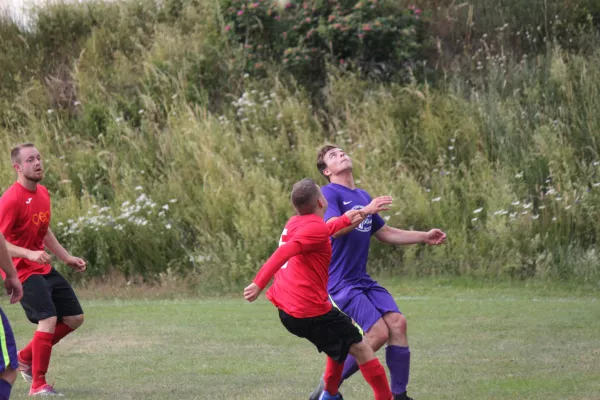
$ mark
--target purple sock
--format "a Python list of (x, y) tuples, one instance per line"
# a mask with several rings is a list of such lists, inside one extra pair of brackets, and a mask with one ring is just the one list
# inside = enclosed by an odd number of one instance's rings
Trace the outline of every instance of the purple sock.
[(386, 346), (386, 363), (390, 372), (391, 389), (393, 394), (401, 394), (406, 392), (409, 379), (410, 363), (410, 351), (409, 347), (405, 347), (392, 345)]
[(2, 379), (0, 379), (0, 400), (9, 400), (11, 394), (12, 386), (6, 381)]
[(343, 381), (351, 376), (359, 370), (359, 368), (358, 364), (356, 360), (353, 356), (349, 355), (348, 356), (345, 361), (343, 369), (342, 376), (340, 383), (340, 386), (343, 382)]

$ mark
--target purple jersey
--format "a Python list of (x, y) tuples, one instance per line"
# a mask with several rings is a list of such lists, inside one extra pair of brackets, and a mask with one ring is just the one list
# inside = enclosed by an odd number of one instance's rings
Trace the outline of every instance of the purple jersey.
[[(369, 216), (357, 227), (350, 233), (336, 239), (332, 239), (332, 256), (329, 271), (328, 293), (333, 294), (347, 286), (357, 284), (361, 279), (370, 278), (366, 270), (371, 236), (385, 225), (385, 221), (378, 215)], [(333, 217), (338, 217), (350, 210), (361, 209), (369, 204), (372, 199), (366, 191), (357, 188), (353, 190), (339, 184), (329, 184), (321, 188), (322, 192), (329, 204), (325, 216), (325, 221)]]

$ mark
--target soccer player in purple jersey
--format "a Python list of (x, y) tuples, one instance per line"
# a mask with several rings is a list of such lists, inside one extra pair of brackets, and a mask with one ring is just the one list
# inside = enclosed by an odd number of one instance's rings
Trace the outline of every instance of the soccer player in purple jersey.
[[(372, 199), (367, 192), (356, 187), (352, 172), (352, 160), (344, 151), (335, 146), (327, 145), (320, 149), (317, 158), (317, 167), (330, 183), (322, 188), (322, 192), (329, 204), (324, 221), (341, 217), (346, 211), (362, 209), (369, 216), (359, 224), (355, 224), (336, 233), (332, 241), (332, 256), (329, 272), (328, 292), (333, 303), (356, 322), (362, 328), (375, 351), (386, 345), (386, 363), (390, 372), (391, 389), (394, 395), (394, 400), (411, 400), (407, 395), (407, 385), (409, 380), (410, 352), (408, 344), (406, 319), (401, 313), (392, 295), (368, 275), (366, 268), (371, 236), (386, 244), (403, 245), (422, 243), (437, 245), (444, 243), (447, 234), (438, 229), (433, 229), (427, 232), (401, 230), (387, 226), (379, 214), (368, 211), (377, 208), (381, 209), (392, 202), (392, 197), (385, 196)], [(348, 357), (345, 362), (342, 381), (348, 378), (358, 370), (356, 360), (352, 357)], [(322, 384), (310, 395), (309, 400), (317, 400), (322, 392)]]
[[(0, 308), (0, 346), (2, 350), (0, 360), (0, 400), (9, 400), (11, 395), (13, 385), (16, 379), (18, 366), (17, 349), (15, 339), (9, 321), (4, 313)], [(18, 277), (7, 248), (4, 236), (0, 232), (0, 268), (4, 273), (4, 286), (10, 297), (10, 303), (14, 304), (20, 301), (23, 295), (23, 289)]]

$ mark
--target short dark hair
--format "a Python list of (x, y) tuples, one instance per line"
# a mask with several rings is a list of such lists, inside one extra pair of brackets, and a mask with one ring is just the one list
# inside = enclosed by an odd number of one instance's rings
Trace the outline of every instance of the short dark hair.
[(20, 153), (21, 149), (26, 148), (34, 147), (36, 146), (32, 143), (28, 142), (29, 143), (23, 143), (16, 146), (12, 148), (11, 153), (11, 161), (13, 164), (18, 163), (20, 163)]
[(320, 189), (312, 179), (307, 178), (296, 182), (293, 186), (291, 194), (291, 201), (294, 207), (300, 215), (310, 214), (315, 212), (320, 193)]
[(324, 170), (328, 167), (325, 161), (325, 157), (326, 153), (333, 149), (335, 149), (339, 147), (329, 144), (327, 144), (320, 149), (317, 155), (317, 167), (320, 173), (329, 181), (329, 177), (324, 174)]

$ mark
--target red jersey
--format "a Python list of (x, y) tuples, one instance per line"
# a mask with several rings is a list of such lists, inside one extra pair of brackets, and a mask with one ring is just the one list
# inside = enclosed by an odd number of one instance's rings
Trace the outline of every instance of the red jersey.
[(263, 266), (253, 281), (263, 290), (274, 275), (274, 282), (265, 296), (277, 307), (296, 318), (306, 318), (322, 315), (330, 311), (332, 306), (328, 298), (327, 287), (329, 275), (328, 271), (332, 252), (330, 236), (341, 229), (351, 225), (350, 221), (345, 215), (337, 219), (327, 225), (322, 218), (314, 214), (294, 216), (287, 223), (280, 238), (280, 247)]
[[(11, 187), (6, 190), (0, 199), (0, 229), (7, 241), (16, 246), (35, 251), (44, 250), (44, 239), (49, 227), (51, 216), (50, 197), (47, 189), (43, 186), (38, 184), (35, 191), (30, 191), (16, 181)], [(36, 274), (48, 274), (51, 270), (51, 265), (37, 263), (24, 258), (12, 258), (19, 280), (23, 283), (30, 276)], [(3, 278), (5, 278), (5, 272), (0, 270)]]

